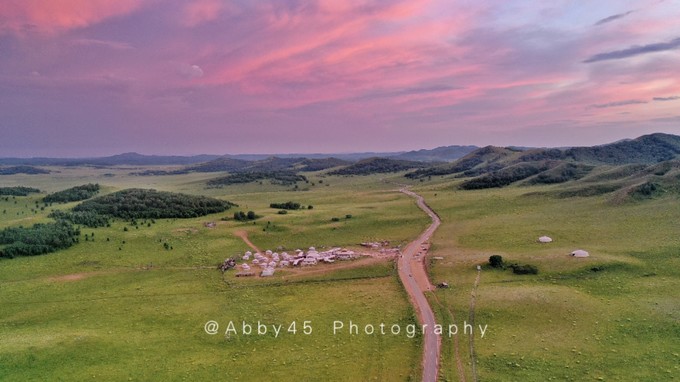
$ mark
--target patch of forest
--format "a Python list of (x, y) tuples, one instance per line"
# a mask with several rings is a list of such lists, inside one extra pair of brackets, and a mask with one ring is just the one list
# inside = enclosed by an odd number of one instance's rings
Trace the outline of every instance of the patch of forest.
[(207, 184), (214, 187), (236, 184), (241, 184), (265, 180), (269, 180), (272, 184), (287, 185), (291, 185), (301, 181), (306, 182), (308, 181), (306, 177), (289, 171), (282, 171), (278, 172), (273, 171), (269, 172), (251, 172), (235, 173), (208, 181)]
[(20, 186), (15, 186), (13, 187), (0, 187), (0, 195), (5, 196), (26, 196), (31, 193), (37, 193), (41, 192), (39, 189), (35, 188)]
[(0, 245), (5, 245), (0, 251), (0, 257), (5, 258), (12, 258), (20, 256), (31, 256), (40, 255), (67, 248), (77, 242), (80, 231), (68, 222), (62, 220), (52, 223), (36, 224), (29, 228), (19, 227), (12, 227), (3, 229), (0, 233)]
[(175, 218), (191, 218), (225, 211), (236, 204), (218, 199), (202, 196), (198, 196), (147, 189), (140, 189), (134, 188), (120, 191), (88, 200), (73, 208), (73, 212), (90, 212), (100, 215), (120, 218), (128, 220), (137, 219)]
[(99, 184), (90, 184), (85, 185), (77, 186), (50, 194), (44, 197), (43, 200), (46, 203), (65, 203), (79, 201), (88, 199), (94, 196), (99, 192), (100, 188)]

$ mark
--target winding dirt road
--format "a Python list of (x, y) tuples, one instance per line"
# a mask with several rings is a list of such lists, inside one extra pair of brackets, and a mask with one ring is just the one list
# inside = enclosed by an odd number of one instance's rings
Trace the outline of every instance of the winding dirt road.
[(422, 382), (432, 382), (437, 381), (441, 346), (440, 337), (434, 333), (434, 327), (436, 323), (434, 314), (422, 290), (414, 277), (414, 271), (424, 271), (412, 268), (412, 261), (420, 249), (422, 245), (428, 241), (441, 222), (438, 216), (425, 202), (423, 197), (405, 188), (401, 188), (400, 192), (415, 198), (418, 206), (429, 215), (432, 220), (432, 224), (415, 240), (408, 244), (402, 252), (398, 262), (399, 276), (416, 309), (420, 321), (424, 328), (423, 374)]

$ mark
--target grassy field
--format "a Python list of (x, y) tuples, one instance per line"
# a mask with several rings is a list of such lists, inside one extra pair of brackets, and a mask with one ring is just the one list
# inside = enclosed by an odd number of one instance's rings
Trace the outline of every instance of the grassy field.
[[(539, 275), (514, 275), (511, 270), (495, 270), (484, 266), (476, 294), (475, 323), (489, 326), (484, 339), (476, 332), (474, 341), (479, 381), (606, 380), (632, 381), (645, 380), (674, 380), (680, 373), (680, 353), (676, 344), (680, 334), (680, 297), (676, 292), (680, 286), (680, 241), (677, 224), (680, 219), (680, 204), (675, 194), (644, 202), (614, 203), (607, 197), (557, 199), (526, 194), (555, 189), (551, 187), (513, 188), (485, 191), (457, 191), (450, 182), (440, 182), (419, 187), (428, 202), (440, 215), (444, 223), (435, 235), (432, 256), (442, 256), (444, 260), (431, 260), (430, 271), (434, 281), (449, 281), (451, 289), (437, 291), (431, 298), (443, 322), (451, 321), (451, 311), (457, 323), (470, 319), (470, 301), (478, 264), (485, 264), (491, 254), (501, 255), (505, 261), (536, 265)], [(452, 341), (445, 341), (442, 374), (445, 380), (457, 379)], [(458, 344), (468, 379), (472, 378), (469, 342), (464, 336)], [(580, 248), (590, 251), (591, 257), (578, 259), (567, 254)], [(550, 244), (538, 244), (537, 237), (547, 235), (556, 240)]]
[[(109, 228), (83, 229), (79, 245), (49, 255), (0, 261), (0, 380), (18, 381), (35, 380), (165, 380), (420, 380), (421, 337), (332, 334), (333, 320), (361, 324), (413, 324), (416, 319), (391, 262), (366, 259), (315, 267), (313, 272), (281, 271), (269, 279), (239, 279), (213, 269), (224, 259), (249, 249), (234, 232), (243, 230), (260, 249), (353, 246), (362, 241), (389, 240), (396, 246), (414, 239), (430, 222), (409, 198), (378, 177), (328, 177), (313, 173), (298, 188), (260, 183), (205, 189), (205, 181), (216, 174), (141, 177), (126, 175), (135, 168), (102, 169), (62, 168), (50, 175), (2, 177), (3, 186), (24, 185), (51, 192), (90, 182), (101, 183), (104, 194), (131, 186), (217, 197), (240, 205), (223, 213), (191, 219), (161, 219), (134, 227), (118, 219)], [(680, 238), (677, 227), (680, 216), (678, 196), (670, 193), (654, 200), (621, 202), (608, 195), (556, 199), (558, 186), (513, 187), (481, 191), (457, 191), (455, 181), (439, 179), (411, 184), (442, 217), (442, 225), (434, 235), (428, 268), (433, 282), (447, 281), (452, 287), (428, 295), (441, 325), (470, 323), (470, 300), (478, 265), (485, 264), (490, 255), (501, 255), (506, 263), (532, 264), (540, 269), (538, 275), (514, 275), (511, 270), (482, 269), (476, 296), (474, 324), (488, 326), (484, 339), (476, 328), (474, 346), (478, 378), (483, 381), (608, 380), (616, 381), (673, 380), (680, 374), (677, 340), (680, 336)], [(45, 206), (38, 202), (44, 194), (0, 199), (0, 228), (49, 221), (47, 215), (52, 208), (69, 209), (78, 203)], [(443, 337), (441, 380), (458, 380), (452, 338)], [(457, 337), (466, 380), (473, 379), (468, 336)], [(268, 204), (291, 200), (313, 208), (280, 214)], [(253, 222), (221, 221), (239, 210), (255, 212), (262, 217)], [(257, 320), (268, 326), (268, 335), (242, 335), (242, 321), (257, 327)], [(220, 323), (219, 334), (207, 335), (202, 327), (209, 319)], [(592, 256), (578, 260), (567, 255), (576, 248), (588, 250)], [(234, 322), (239, 334), (224, 336), (228, 322)], [(551, 236), (555, 241), (544, 246), (535, 241), (541, 235)], [(272, 335), (270, 325), (284, 325), (279, 338)], [(313, 334), (302, 334), (304, 321), (308, 321)], [(403, 177), (391, 176), (387, 180), (408, 183)], [(286, 332), (295, 321), (297, 334)], [(205, 227), (205, 222), (217, 222), (214, 228)], [(94, 241), (82, 237), (94, 233)]]
[[(79, 244), (59, 252), (41, 256), (0, 261), (0, 277), (3, 292), (0, 301), (0, 381), (85, 380), (313, 380), (419, 380), (420, 338), (401, 335), (350, 335), (347, 331), (332, 334), (333, 322), (365, 324), (409, 324), (417, 321), (398, 279), (392, 262), (365, 260), (315, 267), (308, 277), (283, 271), (268, 279), (237, 279), (232, 271), (223, 275), (214, 267), (224, 259), (249, 249), (233, 232), (244, 229), (259, 248), (326, 246), (355, 246), (363, 240), (389, 240), (399, 245), (415, 237), (428, 221), (410, 200), (376, 178), (323, 178), (312, 175), (312, 183), (297, 188), (261, 184), (204, 189), (205, 175), (142, 177), (126, 175), (131, 169), (61, 169), (59, 173), (39, 176), (3, 177), (3, 185), (26, 184), (50, 192), (89, 182), (100, 182), (105, 193), (128, 187), (145, 187), (213, 196), (238, 203), (240, 207), (223, 213), (192, 219), (161, 219), (134, 227), (120, 219), (107, 228), (83, 228)], [(46, 216), (52, 208), (68, 209), (78, 203), (35, 207), (42, 194), (0, 200), (0, 228), (49, 221)], [(315, 208), (280, 215), (268, 204), (295, 200)], [(253, 210), (262, 217), (253, 224), (219, 220), (239, 210)], [(243, 320), (257, 328), (257, 321), (269, 326), (268, 335), (246, 335), (241, 332)], [(221, 324), (218, 335), (205, 334), (204, 325), (210, 319)], [(238, 335), (224, 336), (230, 322), (234, 322)], [(281, 334), (275, 338), (271, 325), (284, 325)], [(305, 320), (313, 331), (309, 336), (302, 333)], [(208, 221), (218, 222), (214, 229), (203, 226)], [(84, 235), (94, 233), (94, 240), (84, 241)], [(288, 332), (294, 322), (298, 333)]]

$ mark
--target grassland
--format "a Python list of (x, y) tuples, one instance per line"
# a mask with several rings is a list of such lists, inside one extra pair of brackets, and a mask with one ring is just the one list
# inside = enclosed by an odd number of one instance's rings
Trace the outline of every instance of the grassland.
[[(117, 219), (109, 228), (83, 229), (82, 235), (95, 233), (94, 238), (54, 254), (0, 261), (0, 381), (109, 379), (114, 380), (420, 380), (421, 337), (332, 335), (332, 321), (411, 324), (416, 320), (391, 262), (359, 260), (349, 269), (340, 264), (322, 266), (324, 271), (304, 275), (283, 271), (268, 279), (236, 279), (229, 272), (223, 276), (213, 268), (225, 258), (249, 249), (233, 232), (244, 230), (258, 247), (295, 249), (313, 246), (353, 246), (362, 241), (388, 240), (397, 245), (410, 241), (430, 223), (410, 199), (377, 176), (334, 177), (312, 172), (298, 187), (255, 183), (206, 189), (206, 181), (217, 175), (196, 173), (147, 177), (126, 175), (136, 168), (94, 169), (64, 167), (49, 174), (4, 176), (2, 186), (24, 185), (51, 192), (90, 182), (102, 185), (102, 195), (131, 186), (211, 196), (239, 204), (238, 208), (196, 219), (162, 219), (136, 227)], [(539, 275), (513, 275), (511, 271), (483, 268), (476, 293), (475, 324), (489, 325), (484, 339), (476, 331), (475, 348), (479, 381), (671, 380), (680, 374), (677, 341), (680, 336), (680, 238), (676, 224), (680, 219), (678, 196), (671, 192), (646, 200), (625, 200), (608, 193), (586, 197), (557, 197), (568, 185), (518, 187), (473, 191), (458, 191), (459, 180), (408, 181), (398, 174), (385, 176), (391, 181), (410, 182), (442, 218), (442, 224), (433, 237), (429, 268), (433, 282), (446, 281), (452, 286), (428, 295), (441, 324), (461, 324), (470, 318), (470, 298), (478, 264), (485, 264), (491, 254), (502, 255), (505, 261), (532, 264), (539, 268)], [(34, 208), (45, 193), (0, 200), (0, 228), (45, 221), (51, 208), (69, 209), (78, 203)], [(229, 321), (287, 325), (311, 320), (313, 335), (224, 336), (223, 330)], [(452, 339), (444, 337), (441, 380), (458, 380)], [(466, 380), (472, 380), (469, 344), (466, 336), (458, 337)], [(290, 200), (314, 207), (280, 214), (268, 204)], [(254, 211), (262, 217), (253, 222), (221, 221), (235, 210)], [(207, 336), (202, 327), (210, 319), (222, 324), (219, 335)], [(567, 255), (578, 247), (590, 251), (591, 257), (578, 260)], [(551, 236), (556, 241), (544, 246), (535, 241), (541, 235)], [(218, 223), (213, 229), (203, 226), (208, 220)]]
[[(219, 220), (233, 211), (192, 219), (161, 219), (134, 227), (118, 219), (108, 228), (82, 228), (82, 235), (94, 233), (94, 240), (83, 241), (69, 249), (47, 255), (0, 261), (0, 277), (3, 292), (0, 298), (0, 381), (65, 380), (272, 380), (419, 380), (420, 337), (332, 334), (333, 320), (366, 324), (415, 323), (415, 317), (391, 262), (358, 260), (346, 269), (347, 263), (316, 267), (325, 271), (303, 276), (283, 271), (268, 279), (238, 279), (231, 273), (222, 274), (214, 267), (224, 259), (249, 249), (233, 232), (245, 229), (260, 248), (292, 248), (328, 245), (351, 246), (365, 240), (389, 240), (397, 244), (411, 240), (428, 221), (410, 201), (376, 178), (322, 178), (312, 173), (313, 182), (298, 187), (253, 184), (205, 190), (206, 174), (150, 177), (127, 176), (130, 169), (84, 169), (64, 168), (48, 175), (3, 177), (7, 185), (26, 184), (51, 192), (87, 182), (99, 182), (103, 194), (128, 187), (145, 187), (213, 196), (234, 202), (262, 216), (254, 224)], [(47, 215), (53, 208), (69, 209), (78, 203), (59, 204), (31, 211), (44, 194), (0, 200), (0, 228), (49, 221)], [(224, 330), (232, 320), (239, 329), (243, 320), (255, 326), (258, 320), (268, 325), (284, 325), (284, 332), (296, 321), (298, 334), (283, 332), (277, 339), (271, 334), (224, 336)], [(269, 203), (292, 199), (315, 208), (281, 215)], [(210, 319), (222, 324), (219, 335), (206, 335), (203, 326)], [(302, 335), (303, 321), (311, 321), (312, 335)], [(214, 229), (203, 226), (208, 221), (218, 222)]]
[[(419, 187), (428, 202), (442, 217), (443, 224), (435, 235), (432, 256), (441, 256), (445, 260), (432, 260), (429, 268), (434, 281), (448, 281), (452, 289), (439, 289), (431, 300), (443, 322), (452, 321), (451, 312), (457, 323), (470, 319), (470, 299), (478, 264), (485, 264), (491, 254), (502, 255), (505, 261), (533, 264), (539, 268), (539, 275), (514, 276), (510, 270), (501, 271), (484, 267), (476, 294), (475, 323), (489, 326), (484, 339), (476, 333), (475, 348), (479, 381), (606, 380), (632, 381), (645, 380), (672, 380), (680, 374), (677, 340), (680, 336), (680, 241), (676, 224), (680, 219), (680, 205), (676, 195), (666, 195), (651, 201), (618, 203), (610, 195), (562, 199), (539, 196), (556, 192), (558, 187), (516, 187), (490, 191), (457, 191), (451, 182), (439, 180)], [(457, 375), (453, 354), (453, 341), (444, 341), (442, 375), (445, 380), (455, 380)], [(468, 379), (472, 378), (468, 337), (462, 337), (459, 345)], [(567, 254), (578, 248), (587, 249), (592, 256), (582, 259), (572, 258)], [(536, 243), (540, 235), (550, 235), (555, 241), (548, 245)]]

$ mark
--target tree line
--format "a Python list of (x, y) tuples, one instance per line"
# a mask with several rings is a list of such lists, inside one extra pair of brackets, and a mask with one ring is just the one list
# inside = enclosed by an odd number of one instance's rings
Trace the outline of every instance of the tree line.
[(54, 223), (36, 224), (29, 228), (19, 227), (12, 227), (3, 229), (0, 233), (0, 244), (7, 245), (0, 250), (0, 257), (5, 258), (13, 258), (19, 256), (34, 256), (52, 252), (69, 247), (78, 241), (77, 237), (80, 235), (80, 230), (64, 220), (60, 220)]
[(31, 193), (37, 193), (42, 192), (36, 188), (27, 187), (23, 186), (15, 186), (13, 187), (0, 187), (0, 195), (7, 196), (26, 196)]
[(77, 186), (64, 190), (53, 193), (46, 196), (43, 199), (44, 202), (49, 203), (55, 202), (58, 203), (65, 203), (79, 201), (88, 199), (94, 196), (99, 192), (100, 188), (99, 184), (90, 184), (85, 185)]

